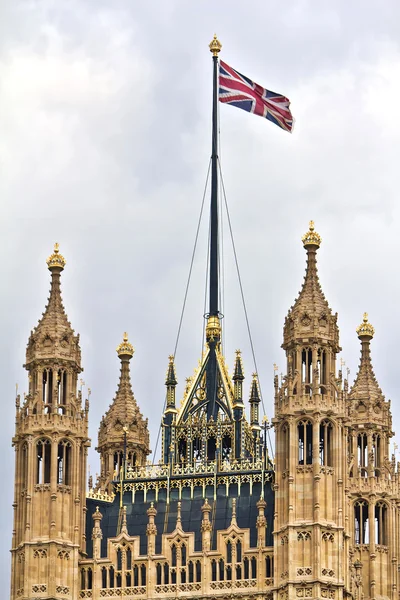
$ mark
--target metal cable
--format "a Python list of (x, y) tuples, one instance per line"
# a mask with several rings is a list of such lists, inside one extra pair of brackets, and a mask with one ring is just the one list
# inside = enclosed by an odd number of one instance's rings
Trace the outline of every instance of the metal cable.
[[(188, 276), (181, 313), (173, 356), (175, 358), (180, 335), (187, 298), (193, 267), (201, 223), (204, 209), (204, 206), (209, 177), (211, 165), (211, 159), (210, 157), (203, 194), (199, 218), (197, 226), (194, 244)], [(157, 452), (161, 430), (161, 422), (160, 424), (157, 436), (156, 444), (153, 456), (153, 466)], [(163, 412), (164, 414), (167, 398), (167, 394), (165, 397), (163, 408)]]
[[(231, 222), (226, 195), (224, 183), (220, 161), (218, 159), (220, 177), (228, 223), (231, 239), (237, 273), (243, 306), (247, 328), (251, 349), (255, 370), (258, 375), (258, 370), (252, 337), (250, 327), (245, 299), (239, 267)], [(266, 411), (261, 387), (260, 378), (258, 378), (259, 388), (263, 411), (266, 415)], [(270, 439), (269, 430), (268, 431), (268, 437), (270, 442), (272, 455), (274, 457), (272, 444)]]

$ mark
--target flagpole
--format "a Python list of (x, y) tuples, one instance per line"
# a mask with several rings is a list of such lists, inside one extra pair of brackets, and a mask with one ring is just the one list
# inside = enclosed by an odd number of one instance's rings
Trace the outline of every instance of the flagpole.
[(217, 360), (216, 351), (217, 345), (220, 341), (219, 301), (218, 253), (218, 180), (218, 72), (219, 68), (218, 61), (218, 55), (222, 47), (215, 34), (213, 39), (208, 46), (213, 56), (213, 94), (212, 117), (212, 144), (211, 167), (211, 194), (210, 217), (210, 242), (209, 275), (209, 309), (206, 333), (209, 350), (206, 379), (207, 413), (207, 418), (216, 418), (218, 410), (217, 401)]
[(210, 234), (210, 264), (209, 315), (218, 317), (219, 313), (219, 297), (218, 256), (218, 150), (218, 55), (222, 46), (215, 34), (213, 39), (209, 46), (213, 57), (213, 97), (212, 120), (212, 145), (211, 168), (211, 185)]

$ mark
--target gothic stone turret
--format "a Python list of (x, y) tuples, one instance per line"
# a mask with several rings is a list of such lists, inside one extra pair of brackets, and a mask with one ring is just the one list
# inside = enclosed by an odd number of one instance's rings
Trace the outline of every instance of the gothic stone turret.
[[(120, 379), (116, 395), (100, 424), (97, 450), (100, 452), (101, 461), (100, 490), (112, 492), (112, 480), (119, 479), (121, 468), (134, 468), (145, 465), (147, 456), (150, 452), (149, 443), (148, 420), (143, 418), (133, 394), (130, 377), (130, 362), (135, 350), (128, 340), (126, 332), (122, 342), (117, 348), (117, 353), (121, 363)], [(125, 456), (125, 466), (123, 463)]]
[(343, 485), (343, 453), (347, 447), (344, 427), (345, 409), (343, 393), (335, 377), (336, 354), (340, 351), (337, 316), (333, 314), (321, 289), (316, 266), (316, 253), (322, 241), (311, 222), (309, 230), (302, 239), (307, 253), (307, 267), (303, 286), (298, 297), (285, 319), (283, 347), (286, 353), (287, 367), (281, 387), (275, 377), (276, 479), (276, 501), (274, 549), (277, 575), (286, 598), (297, 598), (301, 596), (343, 598), (346, 562), (343, 544), (343, 515), (345, 500)]
[(386, 401), (373, 370), (370, 352), (370, 343), (374, 334), (374, 329), (368, 321), (368, 316), (365, 312), (362, 324), (356, 330), (361, 343), (361, 358), (358, 373), (349, 394), (348, 403), (349, 420), (348, 439), (347, 487), (349, 491), (350, 510), (349, 514), (351, 567), (355, 582), (357, 569), (360, 576), (362, 590), (365, 596), (373, 598), (390, 598), (397, 585), (397, 532), (399, 528), (399, 516), (396, 507), (398, 500), (398, 475), (395, 471), (394, 459), (389, 462), (389, 442), (393, 434), (390, 402)]
[(80, 553), (85, 552), (85, 494), (86, 456), (88, 444), (88, 401), (83, 408), (81, 394), (77, 394), (77, 377), (82, 370), (79, 340), (67, 318), (61, 299), (60, 276), (66, 263), (56, 244), (54, 251), (47, 262), (52, 277), (50, 296), (42, 317), (29, 337), (25, 366), (29, 375), (29, 392), (22, 404), (17, 397), (16, 430), (13, 440), (16, 460), (16, 484), (15, 488), (11, 599), (36, 597), (45, 598), (76, 598), (78, 594), (78, 561)]

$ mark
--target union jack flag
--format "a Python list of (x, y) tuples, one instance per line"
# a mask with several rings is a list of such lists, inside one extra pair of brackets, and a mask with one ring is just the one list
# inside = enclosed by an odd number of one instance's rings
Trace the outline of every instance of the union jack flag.
[(226, 103), (263, 117), (287, 131), (292, 132), (294, 122), (293, 117), (289, 108), (290, 102), (286, 97), (263, 88), (258, 84), (238, 72), (222, 61), (220, 61), (219, 78), (219, 102)]

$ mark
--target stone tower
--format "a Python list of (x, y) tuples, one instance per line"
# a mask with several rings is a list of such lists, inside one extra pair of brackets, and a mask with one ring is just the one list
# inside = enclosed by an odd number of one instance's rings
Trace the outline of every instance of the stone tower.
[(15, 450), (15, 484), (14, 523), (12, 547), (12, 567), (11, 600), (32, 598), (71, 599), (79, 596), (78, 567), (79, 558), (85, 551), (85, 515), (86, 509), (85, 486), (88, 439), (88, 400), (83, 408), (81, 393), (77, 393), (77, 379), (82, 370), (79, 338), (71, 327), (63, 306), (60, 287), (60, 277), (66, 262), (56, 245), (47, 262), (51, 275), (51, 287), (49, 300), (41, 319), (29, 337), (25, 367), (28, 371), (29, 391), (21, 405), (19, 397), (16, 402), (16, 429), (13, 443)]
[(117, 392), (113, 401), (100, 423), (97, 449), (101, 458), (101, 471), (99, 485), (100, 491), (112, 492), (112, 482), (120, 477), (121, 469), (136, 468), (145, 465), (147, 457), (150, 453), (149, 442), (148, 422), (142, 415), (133, 394), (130, 376), (130, 362), (134, 353), (134, 348), (128, 340), (128, 336), (125, 332), (122, 343), (117, 347), (117, 353), (121, 363), (120, 378)]
[(359, 369), (348, 399), (349, 413), (348, 458), (348, 475), (347, 484), (348, 494), (350, 541), (350, 585), (355, 597), (386, 598), (397, 598), (398, 574), (399, 488), (394, 457), (389, 462), (389, 442), (393, 435), (390, 402), (386, 401), (375, 377), (370, 356), (370, 343), (374, 334), (374, 330), (365, 312), (362, 324), (356, 330), (361, 343), (361, 357)]
[(278, 597), (287, 599), (305, 597), (342, 599), (345, 581), (346, 561), (343, 532), (344, 524), (345, 496), (343, 483), (345, 464), (346, 442), (345, 419), (346, 413), (345, 398), (340, 381), (335, 378), (337, 354), (340, 350), (337, 315), (333, 314), (322, 291), (317, 273), (316, 254), (322, 240), (311, 222), (309, 230), (302, 238), (307, 254), (307, 265), (305, 278), (300, 294), (285, 319), (283, 348), (286, 354), (286, 373), (279, 388), (277, 375), (275, 381), (276, 477), (274, 550), (275, 564), (275, 578), (278, 588)]

